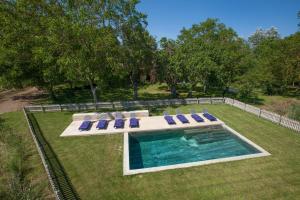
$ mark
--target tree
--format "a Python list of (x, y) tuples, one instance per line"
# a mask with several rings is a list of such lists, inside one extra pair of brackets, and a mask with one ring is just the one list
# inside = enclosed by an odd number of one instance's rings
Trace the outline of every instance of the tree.
[(217, 19), (209, 19), (199, 24), (195, 24), (189, 29), (183, 29), (178, 38), (179, 47), (176, 54), (176, 62), (181, 64), (185, 80), (189, 82), (191, 86), (191, 92), (196, 83), (201, 83), (203, 87), (204, 92), (206, 92), (208, 86), (213, 84), (219, 86), (223, 91), (223, 96), (229, 87), (235, 80), (242, 70), (243, 65), (243, 60), (248, 53), (247, 51), (247, 47), (242, 39), (238, 38), (237, 34), (230, 28), (227, 28), (224, 24), (219, 23)]
[(299, 33), (297, 33), (288, 37), (281, 39), (278, 33), (265, 34), (264, 39), (257, 45), (253, 48), (253, 52), (255, 56), (256, 62), (256, 68), (260, 73), (259, 80), (260, 86), (266, 94), (270, 95), (275, 94), (283, 94), (286, 90), (289, 85), (295, 85), (295, 83), (299, 82), (299, 38)]
[(284, 46), (282, 47), (285, 47), (284, 53), (285, 57), (284, 62), (284, 70), (283, 75), (286, 82), (289, 85), (295, 86), (295, 82), (296, 83), (300, 84), (300, 36), (300, 32), (298, 32), (294, 34), (285, 38), (284, 41)]
[(257, 29), (255, 33), (251, 35), (248, 39), (249, 44), (250, 42), (251, 47), (255, 48), (256, 47), (264, 41), (267, 40), (275, 40), (280, 38), (280, 36), (277, 30), (277, 28), (273, 27), (269, 28), (271, 29), (266, 29), (266, 30), (259, 28), (261, 29)]
[(58, 4), (53, 4), (42, 1), (21, 1), (5, 1), (1, 6), (2, 11), (1, 14), (1, 26), (3, 31), (1, 35), (0, 51), (1, 61), (1, 71), (2, 79), (6, 80), (10, 87), (22, 87), (24, 83), (38, 86), (47, 89), (53, 99), (54, 95), (53, 86), (62, 80), (61, 76), (58, 72), (57, 60), (60, 53), (51, 44), (49, 38), (51, 34), (48, 27), (51, 22), (58, 20), (63, 13)]
[(181, 77), (180, 65), (177, 63), (176, 65), (173, 57), (175, 53), (177, 46), (176, 42), (174, 40), (163, 37), (160, 41), (160, 49), (158, 52), (158, 59), (159, 73), (159, 77), (160, 81), (166, 82), (168, 85), (170, 89), (172, 97), (177, 97), (177, 92), (176, 88), (179, 81)]
[(23, 1), (17, 3), (13, 1), (5, 1), (0, 4), (0, 31), (1, 29), (0, 38), (0, 70), (2, 78), (9, 87), (22, 87), (24, 82), (30, 81), (31, 75), (35, 72), (31, 64), (32, 56), (32, 47), (34, 43), (35, 28), (37, 23), (33, 19), (34, 16), (35, 18), (34, 5), (30, 10)]
[(156, 49), (156, 42), (154, 38), (146, 30), (146, 16), (140, 12), (136, 11), (136, 4), (140, 1), (132, 1), (126, 2), (125, 11), (125, 16), (121, 19), (120, 28), (120, 36), (122, 45), (123, 59), (124, 66), (128, 73), (133, 89), (133, 95), (134, 99), (138, 99), (138, 86), (140, 77), (143, 72), (149, 72), (152, 66), (153, 68), (154, 53)]
[(24, 84), (34, 85), (47, 89), (53, 98), (55, 98), (54, 89), (55, 85), (68, 82), (69, 83), (79, 82), (90, 85), (92, 95), (95, 102), (97, 102), (97, 91), (112, 77), (124, 76), (128, 70), (136, 92), (140, 71), (146, 71), (151, 65), (153, 61), (153, 52), (156, 47), (156, 42), (145, 29), (146, 21), (146, 16), (136, 10), (136, 5), (139, 1), (134, 0), (100, 1), (28, 1), (20, 0), (18, 1), (6, 1), (0, 5), (1, 12), (0, 17), (1, 23), (0, 62), (1, 82), (9, 83), (9, 86), (16, 86), (20, 87)]

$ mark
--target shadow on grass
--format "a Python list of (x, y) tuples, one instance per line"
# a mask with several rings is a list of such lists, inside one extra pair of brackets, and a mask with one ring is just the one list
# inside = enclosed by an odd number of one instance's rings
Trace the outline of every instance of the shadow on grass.
[(33, 128), (33, 130), (37, 138), (39, 145), (43, 148), (42, 150), (45, 156), (45, 160), (49, 168), (51, 174), (53, 178), (53, 181), (55, 185), (59, 190), (60, 192), (59, 196), (63, 199), (80, 199), (71, 182), (59, 160), (57, 156), (53, 150), (51, 146), (46, 140), (35, 118), (32, 113), (27, 113), (28, 117)]

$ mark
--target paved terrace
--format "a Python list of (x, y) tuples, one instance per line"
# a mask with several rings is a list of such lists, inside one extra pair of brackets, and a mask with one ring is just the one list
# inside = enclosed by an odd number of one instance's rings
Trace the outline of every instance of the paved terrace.
[(184, 124), (177, 119), (176, 115), (171, 115), (177, 124), (173, 125), (169, 125), (164, 118), (164, 116), (136, 117), (139, 119), (139, 123), (140, 127), (138, 128), (129, 128), (129, 118), (124, 118), (125, 122), (124, 128), (120, 129), (114, 128), (115, 120), (109, 120), (109, 123), (107, 129), (101, 130), (96, 129), (96, 124), (97, 126), (98, 121), (94, 120), (91, 128), (87, 131), (82, 131), (78, 130), (78, 129), (82, 122), (82, 120), (74, 121), (68, 126), (60, 136), (64, 137), (69, 136), (82, 136), (101, 135), (114, 134), (118, 133), (131, 132), (150, 131), (161, 130), (171, 129), (186, 128), (191, 128), (208, 126), (225, 124), (221, 120), (217, 119), (217, 121), (212, 122), (205, 118), (202, 113), (196, 113), (204, 119), (204, 122), (197, 122), (192, 118), (190, 114), (185, 114), (190, 123)]

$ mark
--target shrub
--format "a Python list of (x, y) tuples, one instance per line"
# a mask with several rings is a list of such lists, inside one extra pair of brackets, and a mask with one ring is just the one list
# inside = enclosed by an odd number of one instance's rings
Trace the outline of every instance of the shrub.
[(300, 104), (298, 103), (299, 104), (295, 103), (294, 103), (289, 107), (288, 112), (288, 117), (296, 120), (300, 121)]

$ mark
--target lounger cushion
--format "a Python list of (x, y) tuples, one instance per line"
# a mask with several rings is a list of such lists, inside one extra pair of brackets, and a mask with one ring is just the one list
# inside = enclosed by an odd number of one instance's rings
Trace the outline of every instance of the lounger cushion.
[(189, 123), (188, 119), (183, 115), (182, 114), (178, 114), (177, 117), (182, 123)]
[(83, 121), (79, 128), (79, 130), (84, 131), (86, 131), (90, 129), (92, 123), (90, 122), (92, 121)]
[(204, 122), (204, 119), (200, 117), (200, 116), (196, 114), (192, 114), (191, 117), (197, 122)]
[(114, 127), (117, 128), (124, 128), (124, 120), (122, 119), (116, 119), (115, 122)]
[(130, 122), (129, 126), (132, 128), (136, 128), (139, 127), (139, 120), (136, 118), (130, 118)]
[(208, 113), (204, 113), (203, 116), (209, 120), (212, 121), (216, 121), (217, 119), (212, 115)]
[(106, 129), (108, 125), (108, 121), (106, 120), (99, 120), (99, 121), (96, 127), (98, 129)]
[(176, 123), (173, 118), (172, 116), (164, 116), (165, 119), (169, 125), (171, 125), (176, 124)]

